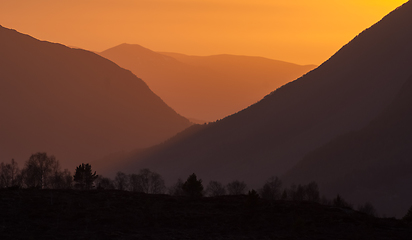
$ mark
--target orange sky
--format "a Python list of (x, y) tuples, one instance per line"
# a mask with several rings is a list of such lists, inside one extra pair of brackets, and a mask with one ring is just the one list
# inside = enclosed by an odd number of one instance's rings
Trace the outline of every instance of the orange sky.
[(360, 32), (403, 3), (408, 0), (243, 0), (34, 0), (0, 0), (0, 25), (29, 34), (37, 38), (96, 51), (101, 51), (124, 42), (138, 44), (156, 51), (166, 51), (197, 55), (209, 55), (222, 53), (260, 56), (302, 64), (320, 64)]

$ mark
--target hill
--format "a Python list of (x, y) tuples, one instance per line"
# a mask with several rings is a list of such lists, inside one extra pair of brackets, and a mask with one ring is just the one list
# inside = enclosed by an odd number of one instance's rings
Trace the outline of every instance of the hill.
[(405, 84), (395, 100), (391, 103), (385, 111), (368, 125), (359, 131), (346, 134), (337, 138), (306, 156), (300, 163), (285, 175), (284, 179), (290, 182), (318, 181), (323, 192), (332, 197), (338, 193), (348, 197), (354, 202), (372, 201), (384, 213), (400, 217), (410, 206), (412, 202), (412, 193), (409, 189), (412, 184), (412, 138), (412, 75)]
[(113, 61), (122, 67), (130, 70), (136, 75), (144, 79), (148, 86), (168, 104), (180, 114), (184, 116), (205, 121), (214, 121), (225, 117), (241, 110), (256, 102), (275, 89), (313, 69), (313, 65), (304, 66), (258, 57), (226, 55), (221, 55), (202, 57), (171, 53), (158, 53), (134, 44), (122, 44), (99, 53), (100, 55)]
[(205, 181), (212, 180), (227, 182), (234, 179), (245, 180), (251, 187), (260, 186), (270, 175), (282, 175), (296, 164), (307, 154), (340, 135), (363, 128), (376, 117), (393, 101), (403, 85), (412, 74), (412, 31), (412, 2), (408, 2), (388, 15), (375, 25), (360, 34), (319, 67), (300, 78), (279, 88), (257, 103), (238, 113), (204, 127), (182, 137), (173, 139), (164, 144), (119, 161), (118, 165), (123, 162), (123, 170), (131, 172), (144, 167), (148, 167), (164, 176), (169, 184), (194, 172)]
[(229, 196), (210, 198), (193, 199), (163, 195), (149, 195), (140, 193), (117, 191), (96, 191), (84, 192), (69, 190), (1, 190), (0, 195), (2, 199), (0, 206), (0, 215), (4, 220), (0, 233), (1, 239), (67, 239), (352, 239), (410, 239), (412, 231), (411, 224), (395, 219), (382, 219), (371, 217), (356, 211), (306, 202), (272, 201), (259, 200), (256, 205), (249, 205), (247, 196)]
[(28, 159), (33, 152), (44, 151), (53, 154), (62, 162), (64, 167), (74, 168), (75, 165), (101, 157), (113, 152), (128, 151), (137, 147), (148, 147), (163, 141), (189, 126), (190, 122), (178, 114), (153, 93), (145, 83), (127, 70), (121, 68), (114, 63), (94, 53), (78, 49), (72, 49), (62, 45), (38, 40), (34, 38), (0, 26), (0, 158), (7, 162), (13, 158), (21, 162)]

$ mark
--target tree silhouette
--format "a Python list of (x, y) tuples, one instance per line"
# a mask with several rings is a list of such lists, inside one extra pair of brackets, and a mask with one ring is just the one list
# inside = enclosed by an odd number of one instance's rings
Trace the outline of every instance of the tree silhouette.
[(202, 181), (201, 179), (197, 180), (197, 177), (194, 173), (188, 177), (187, 181), (183, 184), (182, 188), (183, 190), (186, 194), (187, 195), (194, 198), (197, 197), (201, 197), (202, 195), (203, 188)]
[(83, 163), (77, 167), (76, 168), (75, 175), (73, 176), (75, 183), (76, 181), (75, 187), (80, 189), (83, 190), (89, 190), (93, 188), (93, 184), (94, 180), (99, 176), (95, 174), (97, 173), (96, 172), (92, 173), (91, 166), (90, 164), (85, 164)]
[(115, 189), (115, 186), (113, 182), (114, 181), (109, 178), (104, 177), (100, 175), (96, 178), (95, 183), (98, 189), (107, 189), (107, 190), (111, 189)]
[(288, 190), (286, 189), (284, 189), (281, 197), (281, 200), (287, 200), (288, 198)]
[(377, 212), (375, 208), (370, 202), (366, 202), (365, 204), (361, 205), (359, 205), (357, 209), (358, 211), (374, 217), (377, 215)]
[(12, 158), (11, 163), (4, 164), (3, 161), (0, 165), (0, 188), (8, 188), (14, 186), (18, 186), (19, 184), (19, 180), (20, 170), (19, 170), (17, 162), (13, 159)]
[(408, 210), (404, 217), (403, 216), (402, 220), (410, 222), (412, 222), (412, 205)]
[(306, 199), (307, 201), (318, 202), (320, 201), (320, 195), (318, 185), (316, 182), (312, 182), (305, 186)]
[(262, 189), (259, 190), (260, 195), (263, 199), (267, 199), (274, 200), (280, 199), (281, 195), (281, 188), (282, 184), (281, 180), (277, 177), (272, 177), (267, 180)]
[(348, 208), (353, 209), (352, 205), (344, 200), (338, 193), (337, 198), (333, 199), (333, 206), (343, 208)]
[(121, 190), (127, 190), (129, 186), (129, 176), (124, 173), (119, 171), (116, 175), (115, 178), (114, 182), (116, 189)]
[(206, 189), (207, 194), (212, 197), (225, 195), (226, 194), (226, 190), (224, 186), (220, 182), (214, 181), (210, 181)]
[(142, 192), (146, 193), (155, 194), (159, 194), (164, 192), (165, 190), (165, 184), (163, 179), (160, 174), (153, 172), (148, 169), (141, 169), (139, 173), (140, 174), (131, 174), (129, 178), (130, 178), (130, 187), (132, 191)]
[(245, 182), (236, 180), (227, 184), (227, 188), (229, 195), (238, 195), (245, 194), (245, 193), (247, 186)]
[(320, 195), (317, 183), (316, 182), (312, 182), (306, 185), (300, 185), (302, 184), (297, 185), (293, 184), (290, 188), (287, 194), (291, 201), (305, 201), (320, 202)]
[(249, 190), (248, 192), (246, 200), (246, 205), (248, 208), (252, 208), (252, 209), (256, 207), (259, 201), (259, 195), (253, 188), (250, 192)]
[(73, 177), (71, 173), (68, 169), (65, 169), (63, 172), (59, 170), (53, 171), (49, 179), (50, 179), (49, 184), (50, 182), (50, 187), (54, 189), (69, 189), (72, 187)]
[(176, 196), (181, 196), (185, 195), (185, 193), (182, 188), (183, 188), (183, 183), (182, 179), (179, 178), (175, 184), (171, 186), (168, 190), (169, 195)]
[(39, 152), (35, 154), (32, 154), (27, 162), (26, 161), (25, 168), (22, 170), (23, 180), (27, 187), (32, 188), (47, 188), (51, 187), (50, 184), (54, 166), (59, 165), (58, 162), (54, 156), (49, 156), (44, 152)]

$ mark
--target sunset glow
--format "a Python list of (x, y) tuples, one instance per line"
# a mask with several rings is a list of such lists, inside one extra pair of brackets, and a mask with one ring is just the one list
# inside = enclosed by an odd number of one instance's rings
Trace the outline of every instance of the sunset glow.
[(0, 220), (0, 240), (31, 239), (297, 239), (411, 239), (412, 233), (412, 29), (412, 0), (0, 0)]
[(345, 1), (329, 0), (298, 0), (292, 1), (270, 0), (144, 0), (69, 0), (58, 1), (52, 0), (16, 0), (14, 1), (0, 1), (0, 25), (20, 31), (41, 39), (97, 51), (101, 51), (125, 42), (141, 45), (156, 51), (176, 52), (194, 55), (208, 55), (224, 53), (242, 55), (260, 56), (302, 64), (320, 64), (361, 31), (368, 27), (407, 0), (349, 0)]

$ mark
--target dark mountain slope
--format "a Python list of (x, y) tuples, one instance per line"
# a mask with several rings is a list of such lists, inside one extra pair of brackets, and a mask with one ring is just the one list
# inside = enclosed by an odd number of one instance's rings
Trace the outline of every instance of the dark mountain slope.
[(88, 161), (115, 151), (129, 150), (139, 147), (147, 147), (161, 142), (189, 126), (189, 121), (178, 114), (153, 93), (144, 82), (129, 71), (121, 68), (112, 62), (91, 52), (66, 47), (62, 45), (37, 40), (31, 37), (0, 26), (0, 160), (9, 161), (12, 157), (19, 161), (28, 159), (31, 154), (38, 151), (47, 151), (65, 163), (77, 164)]
[(148, 86), (168, 104), (179, 113), (185, 116), (207, 121), (214, 121), (225, 117), (243, 109), (258, 101), (263, 97), (275, 89), (313, 69), (316, 66), (302, 66), (290, 63), (258, 57), (223, 55), (210, 56), (204, 57), (170, 53), (158, 53), (134, 44), (122, 44), (105, 51), (99, 54), (130, 70), (136, 75), (144, 79)]
[(379, 209), (388, 214), (396, 214), (399, 218), (412, 204), (412, 192), (410, 188), (412, 183), (412, 75), (393, 102), (385, 111), (362, 130), (341, 136), (306, 156), (302, 161), (284, 177), (288, 182), (305, 182), (315, 180), (320, 184), (322, 191), (331, 196), (340, 193), (351, 198), (354, 202), (370, 201), (376, 203)]
[(310, 152), (339, 135), (362, 128), (383, 111), (394, 98), (408, 77), (412, 75), (412, 2), (408, 2), (362, 33), (341, 49), (330, 59), (319, 67), (301, 78), (278, 89), (257, 103), (240, 112), (208, 126), (191, 137), (166, 145), (160, 150), (148, 155), (137, 155), (133, 158), (128, 159), (127, 170), (149, 167), (174, 181), (178, 177), (184, 177), (193, 172), (206, 180), (211, 179), (226, 181), (237, 179), (245, 179), (250, 185), (255, 186), (271, 175), (284, 173)]

